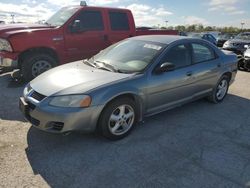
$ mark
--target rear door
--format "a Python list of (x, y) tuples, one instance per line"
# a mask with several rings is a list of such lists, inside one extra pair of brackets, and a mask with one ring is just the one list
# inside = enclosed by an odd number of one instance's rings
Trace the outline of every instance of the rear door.
[(212, 90), (214, 86), (217, 82), (219, 78), (220, 74), (220, 69), (221, 63), (219, 57), (215, 52), (212, 47), (211, 47), (205, 43), (199, 42), (193, 42), (189, 45), (191, 45), (192, 53), (192, 60), (193, 74), (193, 78), (195, 82), (195, 93), (196, 95), (200, 95), (208, 92)]
[(109, 9), (111, 10), (107, 10), (107, 14), (109, 30), (109, 35), (108, 37), (112, 44), (127, 38), (131, 37), (135, 35), (135, 30), (134, 21), (132, 16), (130, 12), (117, 10), (113, 9), (115, 10)]
[(79, 20), (80, 22), (80, 31), (75, 33), (69, 32), (65, 35), (65, 45), (67, 56), (68, 61), (72, 61), (86, 58), (90, 57), (110, 45), (110, 43), (107, 36), (108, 32), (107, 28), (105, 26), (104, 14), (103, 10), (92, 8), (87, 8), (82, 10), (70, 24), (73, 24), (75, 20)]

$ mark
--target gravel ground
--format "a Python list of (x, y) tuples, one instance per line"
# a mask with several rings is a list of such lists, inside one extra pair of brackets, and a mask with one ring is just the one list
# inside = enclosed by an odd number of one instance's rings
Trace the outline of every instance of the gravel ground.
[(24, 86), (16, 83), (11, 80), (10, 74), (0, 74), (0, 187), (56, 187), (60, 188), (77, 187), (106, 187), (110, 188), (157, 187), (188, 187), (192, 188), (197, 187), (223, 187), (230, 188), (250, 186), (250, 73), (244, 72), (238, 72), (235, 83), (230, 88), (229, 94), (223, 103), (216, 105), (210, 103), (205, 100), (201, 100), (145, 119), (145, 123), (137, 126), (130, 136), (120, 141), (112, 142), (94, 134), (80, 134), (75, 133), (65, 136), (46, 133), (37, 130), (24, 120), (18, 109), (18, 98), (21, 94)]

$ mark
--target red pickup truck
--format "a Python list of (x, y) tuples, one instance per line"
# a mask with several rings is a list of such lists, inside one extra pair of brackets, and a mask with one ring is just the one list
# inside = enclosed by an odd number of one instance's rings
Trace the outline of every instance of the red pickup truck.
[(71, 6), (63, 8), (56, 13), (44, 24), (29, 25), (11, 24), (0, 26), (0, 67), (16, 68), (21, 70), (21, 74), (25, 80), (30, 80), (45, 71), (55, 66), (66, 63), (90, 57), (106, 47), (123, 39), (139, 35), (160, 34), (177, 35), (178, 31), (156, 30), (136, 30), (133, 16), (130, 10), (125, 9), (83, 6)]

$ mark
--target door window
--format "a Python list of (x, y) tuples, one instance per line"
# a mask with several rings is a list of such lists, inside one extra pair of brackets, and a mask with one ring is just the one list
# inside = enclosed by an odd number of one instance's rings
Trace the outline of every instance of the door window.
[(102, 16), (100, 11), (83, 11), (80, 13), (80, 17), (77, 19), (80, 19), (80, 27), (81, 31), (97, 31), (104, 30), (104, 26)]
[(186, 45), (182, 44), (183, 45), (178, 45), (169, 50), (165, 56), (162, 61), (162, 63), (166, 62), (173, 63), (175, 66), (175, 68), (179, 68), (187, 66), (191, 64), (191, 57), (189, 49)]
[(128, 18), (126, 13), (116, 12), (109, 12), (109, 17), (111, 25), (111, 29), (115, 31), (122, 31), (126, 30), (125, 31), (129, 30), (129, 23)]
[(193, 52), (193, 63), (198, 63), (207, 61), (212, 60), (216, 58), (215, 53), (212, 49), (202, 44), (194, 43), (192, 44)]

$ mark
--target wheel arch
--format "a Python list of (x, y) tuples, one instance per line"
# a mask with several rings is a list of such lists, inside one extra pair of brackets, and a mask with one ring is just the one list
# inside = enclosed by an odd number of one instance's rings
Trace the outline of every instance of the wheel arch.
[(101, 115), (106, 107), (112, 102), (115, 100), (119, 99), (120, 98), (127, 98), (132, 99), (135, 103), (138, 116), (137, 120), (140, 121), (142, 121), (143, 115), (143, 110), (144, 112), (143, 108), (144, 109), (142, 100), (143, 100), (138, 94), (130, 92), (123, 92), (125, 93), (120, 93), (112, 97), (108, 100), (107, 101), (104, 105), (103, 109), (102, 109), (98, 118), (98, 122), (97, 120), (98, 123), (101, 117)]
[(60, 64), (59, 63), (59, 57), (57, 53), (54, 49), (46, 47), (38, 47), (34, 48), (31, 48), (24, 51), (19, 55), (18, 60), (18, 67), (21, 68), (21, 66), (25, 58), (30, 54), (36, 54), (34, 53), (38, 54), (41, 53), (50, 55), (52, 57), (56, 60), (56, 65)]

